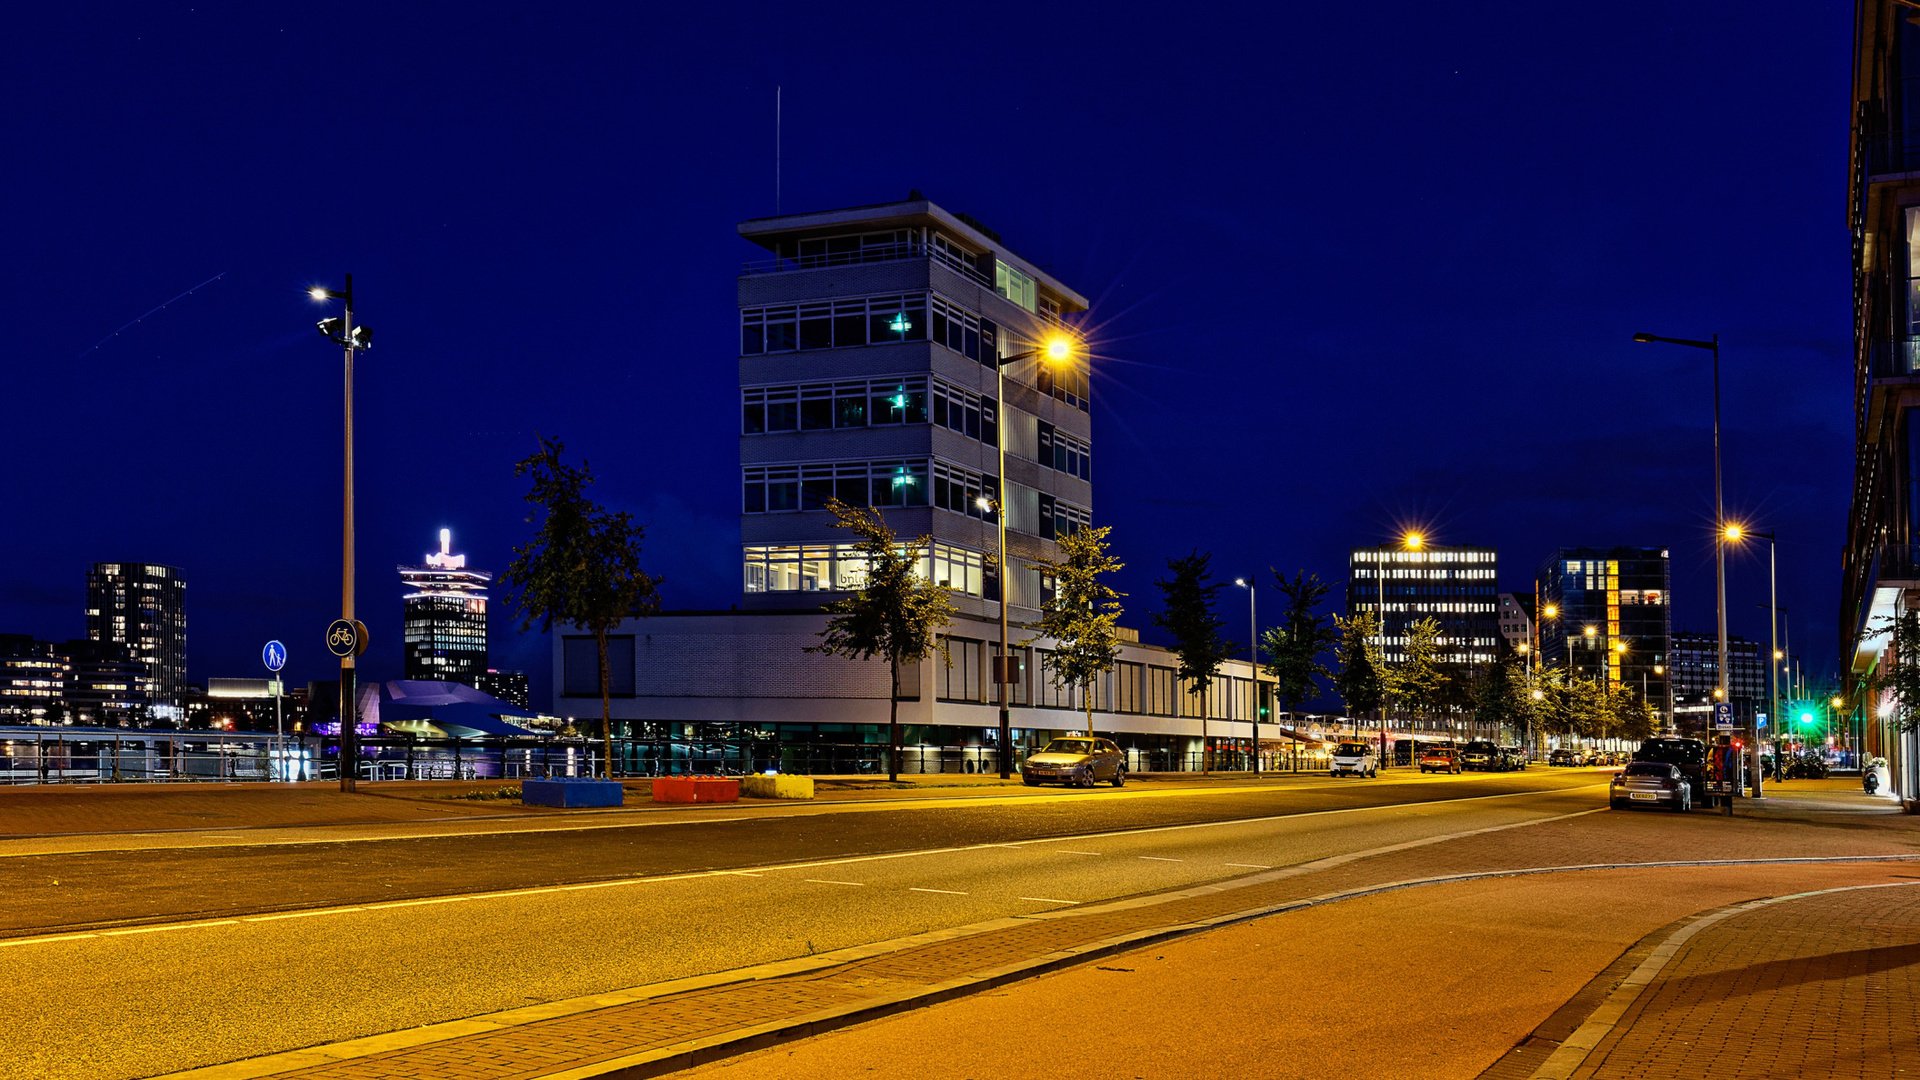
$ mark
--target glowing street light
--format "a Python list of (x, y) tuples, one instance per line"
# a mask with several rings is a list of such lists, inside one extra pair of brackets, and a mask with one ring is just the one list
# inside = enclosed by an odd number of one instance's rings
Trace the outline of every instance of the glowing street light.
[[(1006, 560), (1007, 545), (1005, 512), (1007, 419), (1005, 381), (1005, 370), (1014, 362), (1037, 358), (1056, 364), (1072, 362), (1077, 344), (1068, 334), (1055, 332), (1036, 346), (996, 360), (996, 434), (998, 467), (994, 495), (978, 497), (975, 503), (995, 516), (997, 537), (996, 566), (998, 575), (1000, 639), (999, 652), (993, 675), (997, 686), (999, 744), (999, 777), (1007, 780), (1012, 774), (1012, 755), (1009, 699), (1013, 665), (1009, 643), (1008, 597), (1013, 582)], [(1088, 738), (1094, 734), (1089, 724)]]
[(367, 647), (365, 627), (355, 617), (353, 402), (353, 372), (356, 351), (371, 349), (371, 328), (353, 323), (353, 286), (351, 273), (345, 275), (343, 288), (337, 292), (317, 285), (308, 290), (309, 297), (317, 302), (337, 299), (343, 302), (342, 316), (324, 318), (317, 323), (318, 332), (343, 348), (344, 358), (343, 429), (344, 433), (343, 480), (342, 585), (341, 619), (355, 626), (357, 645), (340, 658), (340, 719), (339, 780), (341, 792), (354, 792), (357, 769), (357, 720), (356, 656)]
[(1250, 653), (1251, 661), (1250, 676), (1252, 699), (1250, 703), (1253, 740), (1252, 748), (1253, 772), (1257, 777), (1261, 772), (1259, 729), (1259, 707), (1258, 703), (1259, 689), (1258, 636), (1256, 608), (1256, 588), (1252, 580), (1247, 578), (1235, 578), (1233, 585), (1247, 589), (1249, 596), (1250, 630)]
[[(1779, 691), (1779, 660), (1784, 659), (1784, 653), (1778, 646), (1777, 561), (1777, 543), (1773, 533), (1747, 529), (1737, 521), (1724, 524), (1721, 535), (1723, 542), (1719, 547), (1724, 551), (1724, 543), (1739, 543), (1747, 537), (1766, 540), (1769, 546), (1769, 586), (1770, 644), (1776, 663), (1770, 665), (1769, 708), (1776, 718), (1781, 715)], [(1756, 718), (1751, 741), (1750, 768), (1753, 778), (1753, 798), (1761, 798), (1762, 772), (1760, 767), (1761, 735)]]

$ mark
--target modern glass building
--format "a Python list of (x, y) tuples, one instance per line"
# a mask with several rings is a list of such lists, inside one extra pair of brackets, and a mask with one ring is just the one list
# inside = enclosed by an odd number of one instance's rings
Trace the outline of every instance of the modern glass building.
[(468, 568), (466, 555), (451, 552), (450, 530), (440, 530), (440, 551), (426, 554), (423, 565), (397, 567), (404, 589), (404, 667), (406, 679), (451, 681), (473, 686), (487, 672), (488, 647), (487, 590), (492, 573)]
[(1897, 643), (1884, 629), (1920, 603), (1920, 392), (1920, 29), (1911, 6), (1901, 0), (1856, 0), (1847, 219), (1852, 232), (1853, 372), (1856, 462), (1842, 566), (1839, 650), (1843, 670), (1851, 671), (1852, 708), (1863, 721), (1866, 752), (1889, 758), (1894, 792), (1908, 799), (1920, 798), (1920, 731), (1898, 732), (1898, 706), (1888, 694), (1866, 697), (1855, 689), (1877, 670), (1896, 662), (1898, 649), (1920, 647), (1920, 643)]
[[(1680, 632), (1674, 633), (1671, 666), (1676, 727), (1685, 732), (1703, 733), (1712, 728), (1711, 709), (1718, 683), (1718, 633)], [(1756, 712), (1772, 713), (1767, 704), (1770, 690), (1762, 643), (1731, 635), (1728, 640), (1728, 688), (1738, 724), (1749, 725)], [(1778, 730), (1778, 717), (1773, 718), (1770, 733)]]
[(1492, 663), (1501, 648), (1499, 593), (1496, 583), (1497, 559), (1495, 549), (1482, 547), (1446, 547), (1423, 544), (1417, 547), (1403, 546), (1352, 549), (1346, 605), (1350, 615), (1365, 611), (1379, 614), (1384, 633), (1383, 656), (1389, 664), (1404, 661), (1407, 626), (1426, 617), (1440, 624), (1443, 662), (1471, 666)]
[(1666, 717), (1669, 705), (1667, 696), (1672, 646), (1670, 591), (1671, 577), (1668, 550), (1656, 548), (1616, 547), (1612, 548), (1562, 548), (1542, 563), (1536, 578), (1539, 652), (1535, 662), (1549, 668), (1570, 669), (1577, 677), (1602, 681), (1613, 691), (1642, 694), (1659, 716)]
[(94, 564), (88, 576), (86, 620), (88, 640), (124, 647), (127, 660), (140, 668), (134, 692), (137, 699), (153, 706), (179, 710), (185, 689), (187, 661), (186, 584), (178, 568), (156, 564), (103, 562)]

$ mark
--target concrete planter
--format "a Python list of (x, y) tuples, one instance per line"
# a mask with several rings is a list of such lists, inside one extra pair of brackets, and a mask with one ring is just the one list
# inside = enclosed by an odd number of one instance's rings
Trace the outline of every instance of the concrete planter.
[(623, 790), (620, 784), (608, 780), (582, 779), (526, 779), (521, 783), (522, 805), (562, 808), (592, 808), (621, 806), (623, 802)]
[(740, 796), (740, 781), (734, 778), (679, 776), (655, 778), (652, 783), (652, 801), (663, 803), (706, 803), (737, 802)]
[(741, 793), (748, 797), (778, 799), (813, 799), (815, 794), (813, 778), (806, 776), (776, 775), (750, 775), (741, 778)]

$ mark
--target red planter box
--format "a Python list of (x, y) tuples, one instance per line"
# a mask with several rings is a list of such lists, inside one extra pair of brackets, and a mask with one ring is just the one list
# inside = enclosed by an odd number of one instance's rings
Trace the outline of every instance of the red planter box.
[(739, 781), (735, 778), (677, 776), (655, 778), (652, 782), (652, 800), (661, 803), (706, 803), (737, 802), (739, 798)]

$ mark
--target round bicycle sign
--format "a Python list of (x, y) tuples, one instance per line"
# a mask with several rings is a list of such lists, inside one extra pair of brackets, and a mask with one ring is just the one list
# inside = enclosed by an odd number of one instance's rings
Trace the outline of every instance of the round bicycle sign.
[(326, 635), (326, 641), (329, 652), (338, 657), (347, 657), (356, 654), (359, 638), (356, 622), (344, 619), (336, 619), (329, 625)]

